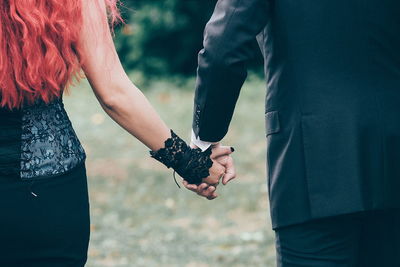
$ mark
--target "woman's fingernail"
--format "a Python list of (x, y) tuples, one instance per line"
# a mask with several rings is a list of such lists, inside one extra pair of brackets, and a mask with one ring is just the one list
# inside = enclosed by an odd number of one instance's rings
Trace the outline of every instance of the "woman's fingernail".
[(232, 146), (231, 148), (231, 152), (234, 152), (235, 150)]

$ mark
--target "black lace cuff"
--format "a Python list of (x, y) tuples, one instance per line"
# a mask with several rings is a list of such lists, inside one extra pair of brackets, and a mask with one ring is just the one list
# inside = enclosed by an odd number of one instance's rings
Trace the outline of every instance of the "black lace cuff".
[(165, 147), (157, 151), (150, 151), (150, 155), (162, 163), (169, 168), (173, 168), (181, 177), (191, 184), (200, 184), (203, 178), (209, 177), (209, 170), (213, 163), (210, 157), (211, 153), (211, 147), (203, 152), (199, 149), (193, 149), (188, 146), (185, 141), (180, 138), (171, 130), (171, 138), (168, 138), (165, 142)]

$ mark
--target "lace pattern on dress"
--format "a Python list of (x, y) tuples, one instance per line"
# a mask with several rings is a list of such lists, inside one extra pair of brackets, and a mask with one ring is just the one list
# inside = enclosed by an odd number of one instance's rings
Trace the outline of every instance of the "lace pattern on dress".
[(74, 130), (66, 112), (61, 98), (47, 104), (41, 102), (29, 107), (25, 107), (22, 111), (21, 159), (21, 179), (27, 179), (42, 176), (52, 176), (64, 173), (75, 167), (86, 158), (85, 152)]

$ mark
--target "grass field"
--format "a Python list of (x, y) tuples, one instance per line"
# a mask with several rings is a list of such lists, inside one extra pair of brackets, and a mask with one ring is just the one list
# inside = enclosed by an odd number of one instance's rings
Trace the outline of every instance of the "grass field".
[[(105, 115), (87, 84), (83, 83), (64, 99), (67, 111), (88, 155), (87, 163), (91, 206), (91, 220), (92, 228), (88, 267), (164, 266), (204, 267), (209, 266), (275, 266), (274, 236), (271, 229), (267, 198), (265, 157), (264, 110), (265, 83), (257, 78), (250, 78), (243, 88), (229, 132), (224, 140), (225, 144), (234, 146), (236, 150), (234, 157), (239, 177), (228, 185), (219, 187), (220, 196), (216, 200), (208, 201), (183, 188), (179, 190), (173, 180), (171, 171), (149, 157), (147, 148), (131, 136)], [(172, 128), (182, 137), (189, 139), (192, 110), (194, 81), (190, 79), (187, 83), (178, 85), (168, 82), (152, 82), (145, 93), (166, 122)]]

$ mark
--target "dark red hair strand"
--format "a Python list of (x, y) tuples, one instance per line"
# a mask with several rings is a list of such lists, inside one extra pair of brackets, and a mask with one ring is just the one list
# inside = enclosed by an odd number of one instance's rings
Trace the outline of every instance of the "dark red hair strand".
[[(82, 20), (82, 1), (95, 1), (93, 0), (3, 0), (0, 6), (0, 107), (19, 108), (26, 104), (33, 104), (37, 99), (41, 99), (48, 103), (53, 99), (60, 96), (65, 88), (71, 83), (74, 78), (79, 78), (81, 66), (80, 61), (81, 56), (78, 41)], [(107, 5), (112, 24), (121, 19), (116, 6), (118, 0), (105, 0)]]

